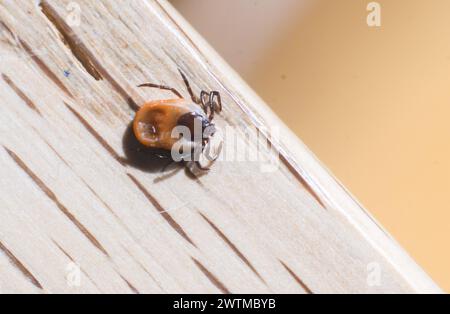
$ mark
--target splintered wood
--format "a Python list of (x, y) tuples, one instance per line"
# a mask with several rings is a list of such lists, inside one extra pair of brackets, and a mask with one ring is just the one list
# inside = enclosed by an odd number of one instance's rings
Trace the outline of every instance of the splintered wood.
[[(438, 288), (395, 242), (324, 168), (308, 150), (167, 2), (141, 0), (99, 1), (81, 0), (21, 1), (3, 0), (0, 4), (0, 170), (0, 291), (6, 293), (289, 293), (440, 292)], [(186, 73), (196, 95), (202, 90), (218, 90), (222, 95), (223, 110), (214, 120), (223, 133), (224, 148), (221, 157), (207, 174), (195, 178), (180, 164), (170, 165), (139, 147), (130, 128), (136, 110), (146, 101), (174, 97), (166, 90), (137, 88), (140, 83), (151, 82), (172, 86), (189, 98), (178, 69)]]

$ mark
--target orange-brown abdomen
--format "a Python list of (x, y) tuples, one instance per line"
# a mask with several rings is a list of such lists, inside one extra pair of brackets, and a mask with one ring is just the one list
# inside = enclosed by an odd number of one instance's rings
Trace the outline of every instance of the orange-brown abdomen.
[(185, 99), (171, 99), (167, 100), (151, 101), (143, 105), (136, 114), (133, 125), (134, 134), (140, 143), (148, 147), (170, 150), (172, 146), (178, 139), (177, 137), (172, 137), (172, 131), (177, 125), (179, 118), (185, 114), (195, 111), (203, 115), (204, 114), (200, 107)]

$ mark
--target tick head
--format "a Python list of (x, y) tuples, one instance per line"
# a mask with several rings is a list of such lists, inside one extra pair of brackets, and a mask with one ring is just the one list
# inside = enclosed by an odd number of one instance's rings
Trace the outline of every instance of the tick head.
[(181, 116), (178, 120), (177, 125), (179, 126), (183, 126), (187, 127), (190, 132), (190, 136), (191, 136), (190, 140), (194, 141), (197, 139), (201, 139), (203, 144), (212, 136), (213, 136), (216, 131), (215, 125), (209, 121), (207, 117), (197, 112), (190, 112)]

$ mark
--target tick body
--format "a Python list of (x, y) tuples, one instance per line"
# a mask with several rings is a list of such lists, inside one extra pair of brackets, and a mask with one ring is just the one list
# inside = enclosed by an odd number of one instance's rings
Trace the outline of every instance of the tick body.
[[(182, 143), (185, 151), (181, 153), (185, 156), (189, 156), (188, 160), (193, 161), (196, 167), (202, 170), (208, 170), (209, 168), (200, 164), (199, 160), (205, 149), (209, 147), (210, 141), (216, 131), (213, 121), (214, 113), (220, 112), (222, 108), (220, 94), (216, 91), (208, 92), (202, 91), (199, 98), (195, 96), (184, 74), (180, 71), (181, 74), (191, 98), (190, 100), (183, 98), (179, 92), (173, 88), (162, 85), (147, 83), (139, 85), (139, 87), (152, 87), (171, 91), (179, 98), (151, 101), (146, 102), (137, 112), (133, 122), (133, 131), (138, 141), (144, 146), (154, 148), (172, 151), (176, 145)], [(173, 130), (178, 127), (184, 127), (189, 131), (190, 137), (182, 138), (174, 135)], [(218, 155), (212, 158), (208, 156), (209, 166), (217, 157)], [(202, 134), (196, 134), (199, 130)]]

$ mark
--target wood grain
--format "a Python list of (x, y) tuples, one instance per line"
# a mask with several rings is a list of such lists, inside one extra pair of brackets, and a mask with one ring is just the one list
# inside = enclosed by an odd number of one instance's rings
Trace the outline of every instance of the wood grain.
[[(0, 91), (2, 98), (0, 109), (0, 292), (62, 293), (198, 293), (294, 293), (441, 292), (435, 284), (327, 171), (308, 150), (167, 2), (138, 0), (102, 1), (76, 0), (81, 16), (80, 25), (71, 25), (71, 0), (38, 1), (0, 1)], [(168, 91), (136, 88), (142, 82), (153, 82), (174, 87), (188, 97), (178, 69), (187, 74), (195, 93), (201, 90), (218, 90), (223, 97), (224, 110), (215, 120), (220, 129), (233, 130), (235, 145), (248, 149), (232, 158), (225, 154), (206, 175), (194, 177), (180, 165), (173, 165), (161, 172), (165, 162), (138, 149), (129, 127), (135, 112), (146, 100), (172, 97)], [(241, 158), (258, 150), (263, 161), (279, 156), (277, 168), (263, 172), (262, 163)], [(69, 282), (72, 263), (80, 267), (81, 280), (78, 286)], [(379, 283), (370, 284), (371, 265), (380, 271)], [(279, 129), (279, 141), (270, 136), (270, 129)]]

